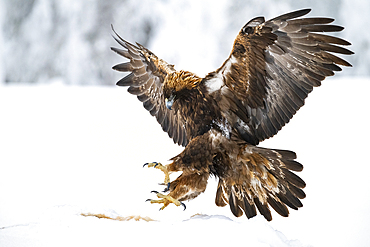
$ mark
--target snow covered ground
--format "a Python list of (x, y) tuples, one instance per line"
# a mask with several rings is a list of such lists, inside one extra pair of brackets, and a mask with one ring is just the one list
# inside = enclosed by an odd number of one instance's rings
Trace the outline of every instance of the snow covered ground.
[[(141, 167), (145, 162), (158, 161), (164, 163), (183, 149), (176, 146), (134, 96), (128, 94), (124, 88), (101, 86), (66, 86), (59, 82), (31, 86), (27, 85), (0, 86), (0, 246), (124, 246), (128, 244), (136, 246), (152, 243), (157, 247), (165, 243), (178, 246), (190, 246), (199, 243), (216, 246), (237, 244), (244, 246), (370, 246), (370, 198), (368, 176), (370, 162), (367, 156), (369, 145), (368, 93), (370, 89), (370, 79), (343, 78), (327, 80), (307, 98), (306, 104), (283, 130), (275, 137), (262, 143), (264, 147), (294, 150), (305, 169), (299, 174), (307, 183), (306, 192), (307, 198), (303, 200), (304, 207), (285, 218), (273, 214), (273, 222), (266, 222), (261, 215), (249, 220), (245, 217), (235, 218), (227, 207), (219, 209), (214, 203), (216, 181), (211, 178), (206, 192), (194, 200), (186, 203), (186, 211), (171, 205), (163, 211), (158, 211), (159, 206), (144, 202), (148, 198), (155, 198), (149, 191), (164, 189), (158, 183), (163, 181), (163, 174), (158, 170)], [(138, 215), (151, 218), (157, 221), (118, 221), (81, 216), (81, 213), (105, 214), (109, 217)]]

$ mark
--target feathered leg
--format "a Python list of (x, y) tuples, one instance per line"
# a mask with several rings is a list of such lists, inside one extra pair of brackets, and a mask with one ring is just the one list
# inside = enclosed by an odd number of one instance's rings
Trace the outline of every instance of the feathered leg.
[(189, 200), (193, 199), (206, 190), (207, 182), (209, 177), (209, 173), (203, 172), (205, 173), (185, 173), (184, 171), (184, 173), (171, 183), (169, 189), (170, 192), (169, 195), (179, 200), (180, 201)]
[[(161, 170), (165, 173), (165, 183), (167, 186), (165, 192), (169, 191), (169, 195), (165, 195), (156, 192), (160, 200), (147, 200), (153, 203), (163, 203), (163, 209), (173, 202), (176, 206), (184, 205), (181, 201), (193, 199), (201, 193), (205, 191), (210, 173), (209, 169), (209, 165), (211, 165), (213, 160), (212, 147), (209, 141), (209, 134), (204, 134), (206, 135), (199, 136), (193, 139), (186, 147), (182, 153), (171, 159), (173, 162), (165, 166), (164, 166), (159, 163), (148, 163), (143, 166), (154, 167)], [(169, 174), (177, 171), (182, 171), (182, 174), (174, 181), (170, 182)]]
[[(165, 192), (170, 191), (169, 195), (165, 195), (156, 191), (151, 191), (156, 193), (159, 200), (147, 199), (152, 203), (163, 203), (163, 206), (159, 209), (162, 210), (166, 207), (171, 203), (173, 203), (177, 206), (181, 205), (186, 209), (185, 203), (180, 202), (186, 200), (190, 200), (196, 197), (201, 193), (205, 191), (207, 185), (207, 181), (209, 177), (209, 173), (205, 172), (201, 173), (195, 172), (190, 172), (186, 169), (177, 179), (169, 183), (165, 191)], [(166, 176), (165, 182), (166, 184), (168, 174), (178, 166), (174, 162), (166, 166), (163, 166), (163, 168), (158, 168), (165, 172)], [(159, 166), (152, 165), (152, 167), (157, 167)]]

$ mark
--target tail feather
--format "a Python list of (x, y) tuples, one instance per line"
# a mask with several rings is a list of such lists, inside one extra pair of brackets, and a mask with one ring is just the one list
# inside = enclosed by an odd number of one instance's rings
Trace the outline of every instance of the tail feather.
[(271, 211), (269, 209), (268, 205), (263, 203), (257, 198), (255, 196), (254, 200), (255, 204), (257, 207), (260, 213), (264, 216), (266, 220), (270, 221), (272, 220)]
[(298, 162), (294, 160), (284, 160), (283, 163), (284, 163), (286, 168), (293, 171), (298, 171), (298, 172), (303, 170), (303, 165), (302, 165)]
[(292, 172), (285, 168), (281, 168), (282, 171), (284, 175), (287, 182), (299, 188), (304, 188), (306, 185), (304, 181), (298, 176)]
[(244, 196), (243, 201), (244, 202), (243, 205), (244, 207), (242, 208), (246, 215), (248, 219), (253, 217), (257, 215), (256, 209), (254, 205), (254, 204), (249, 203), (247, 199)]
[(290, 207), (291, 209), (298, 210), (298, 208), (303, 206), (299, 200), (297, 202), (297, 198), (294, 197), (294, 198), (288, 196), (285, 194), (281, 193), (276, 196), (280, 199), (280, 201)]
[(304, 199), (306, 196), (306, 195), (303, 190), (294, 186), (291, 186), (289, 187), (291, 191), (296, 197), (300, 199)]
[(225, 193), (223, 192), (223, 188), (219, 183), (216, 193), (216, 197), (215, 202), (217, 206), (223, 207), (227, 205), (227, 199), (225, 197)]
[[(285, 193), (283, 192), (279, 194), (278, 195), (279, 198), (279, 195), (287, 200), (289, 204), (286, 203), (288, 206), (294, 209), (299, 210), (297, 209), (303, 206), (303, 205), (297, 196), (294, 195), (290, 190), (286, 190)], [(292, 207), (290, 206), (291, 204), (292, 206)]]
[(300, 171), (304, 168), (299, 162), (295, 161), (296, 155), (294, 152), (286, 150), (268, 149), (248, 145), (242, 148), (232, 166), (219, 180), (215, 201), (217, 206), (224, 206), (229, 204), (230, 209), (235, 216), (239, 217), (244, 213), (249, 218), (254, 217), (257, 213), (257, 209), (268, 221), (272, 220), (271, 212), (269, 206), (279, 214), (285, 217), (289, 215), (288, 207), (296, 210), (303, 206), (300, 200), (306, 197), (302, 189), (306, 186), (305, 182), (292, 171)]
[(280, 201), (278, 201), (272, 197), (269, 197), (267, 200), (268, 204), (277, 212), (281, 215), (285, 217), (288, 217), (289, 213), (289, 211), (287, 207)]
[(243, 215), (243, 211), (241, 210), (240, 205), (242, 204), (240, 200), (238, 199), (234, 193), (230, 193), (229, 200), (229, 202), (230, 208), (233, 214), (237, 217), (239, 217)]

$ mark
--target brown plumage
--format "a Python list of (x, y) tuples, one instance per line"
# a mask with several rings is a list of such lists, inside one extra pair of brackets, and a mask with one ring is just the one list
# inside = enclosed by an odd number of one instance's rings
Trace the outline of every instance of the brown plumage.
[[(116, 65), (112, 69), (131, 73), (118, 82), (118, 86), (128, 86), (128, 91), (137, 96), (144, 106), (158, 121), (174, 142), (185, 147), (184, 151), (172, 159), (172, 163), (161, 169), (167, 172), (182, 171), (182, 175), (168, 185), (170, 202), (193, 199), (205, 190), (209, 176), (214, 174), (219, 180), (215, 202), (217, 206), (229, 205), (233, 214), (238, 217), (245, 213), (248, 218), (255, 216), (258, 210), (267, 220), (271, 220), (270, 206), (282, 216), (289, 216), (288, 208), (297, 209), (303, 205), (300, 200), (306, 196), (303, 190), (305, 182), (294, 173), (302, 170), (303, 166), (295, 160), (297, 156), (292, 151), (262, 148), (255, 146), (260, 142), (275, 135), (293, 116), (303, 104), (307, 95), (327, 77), (342, 69), (338, 66), (351, 66), (349, 63), (333, 54), (354, 54), (343, 46), (351, 44), (343, 39), (321, 33), (343, 31), (342, 27), (330, 24), (335, 20), (328, 18), (298, 18), (309, 13), (309, 8), (285, 14), (267, 21), (262, 17), (254, 18), (245, 25), (236, 37), (231, 54), (219, 69), (201, 78), (190, 72), (184, 71), (176, 71), (173, 66), (158, 58), (150, 51), (139, 44), (134, 45), (124, 40), (116, 33), (115, 39), (124, 49), (112, 48), (112, 50), (129, 59), (129, 62)], [(165, 199), (160, 202), (169, 205)]]

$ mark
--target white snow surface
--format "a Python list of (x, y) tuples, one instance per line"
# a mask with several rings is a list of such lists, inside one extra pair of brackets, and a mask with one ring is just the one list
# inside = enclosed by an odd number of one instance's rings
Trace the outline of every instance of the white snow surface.
[[(327, 80), (308, 97), (306, 104), (283, 130), (273, 138), (263, 142), (263, 147), (294, 150), (305, 169), (299, 174), (307, 183), (305, 190), (308, 197), (302, 200), (304, 207), (296, 211), (292, 210), (288, 219), (274, 213), (272, 222), (268, 222), (260, 215), (249, 220), (244, 216), (235, 219), (228, 207), (220, 208), (215, 205), (216, 180), (211, 177), (206, 192), (195, 199), (186, 203), (187, 210), (171, 205), (162, 211), (158, 211), (160, 205), (144, 202), (149, 198), (156, 198), (150, 190), (162, 190), (163, 173), (157, 169), (141, 167), (144, 163), (155, 161), (165, 163), (184, 148), (174, 145), (172, 141), (134, 96), (129, 95), (123, 87), (91, 86), (68, 86), (56, 81), (47, 84), (0, 86), (0, 247), (27, 246), (121, 246), (128, 245), (141, 246), (145, 244), (187, 246), (203, 244), (210, 246), (229, 246), (237, 244), (243, 246), (370, 246), (370, 213), (370, 200), (368, 176), (370, 162), (367, 157), (369, 136), (368, 128), (367, 103), (370, 79), (341, 77), (343, 78)], [(117, 221), (80, 216), (81, 213), (105, 214), (112, 217), (137, 215), (157, 220), (152, 222), (140, 221)]]

